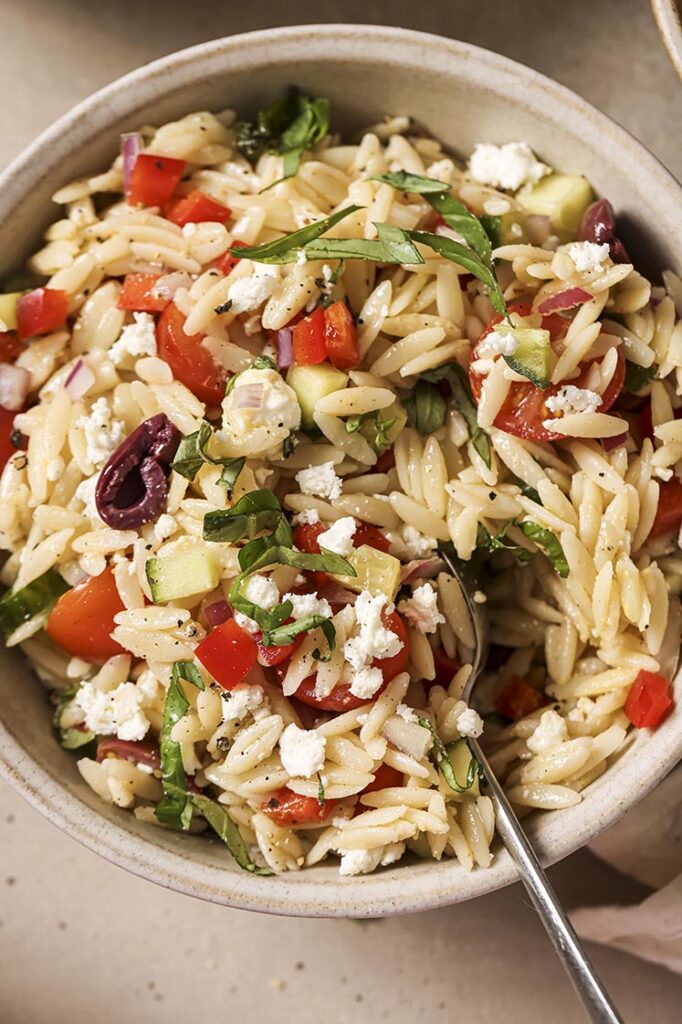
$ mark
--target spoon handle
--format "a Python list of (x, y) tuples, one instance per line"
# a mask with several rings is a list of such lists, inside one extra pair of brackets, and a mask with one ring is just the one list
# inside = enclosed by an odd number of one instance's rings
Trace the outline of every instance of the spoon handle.
[(587, 955), (547, 877), (513, 809), (477, 741), (469, 739), (470, 749), (479, 763), (492, 794), (496, 812), (496, 829), (517, 867), (521, 879), (574, 987), (584, 1006), (588, 1019), (596, 1024), (623, 1024), (622, 1019), (610, 999)]

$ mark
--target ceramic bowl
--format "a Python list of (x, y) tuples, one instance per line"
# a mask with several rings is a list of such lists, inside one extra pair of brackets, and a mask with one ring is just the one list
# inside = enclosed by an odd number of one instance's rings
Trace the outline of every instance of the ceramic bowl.
[[(70, 178), (105, 167), (117, 152), (119, 134), (143, 123), (159, 123), (196, 109), (233, 107), (251, 113), (291, 82), (332, 99), (335, 128), (352, 132), (386, 113), (411, 114), (462, 155), (478, 141), (527, 140), (542, 159), (564, 171), (585, 173), (600, 194), (609, 196), (620, 216), (625, 241), (643, 269), (653, 273), (682, 263), (682, 194), (678, 185), (649, 153), (613, 122), (567, 90), (524, 66), (470, 45), (409, 31), (366, 26), (330, 25), (271, 30), (222, 39), (179, 52), (141, 68), (87, 99), (41, 136), (0, 178), (0, 273), (29, 253), (56, 212), (49, 196)], [(0, 685), (0, 768), (12, 784), (56, 826), (113, 862), (154, 882), (210, 901), (258, 911), (293, 915), (373, 917), (422, 910), (471, 899), (513, 882), (516, 873), (506, 852), (498, 848), (491, 869), (465, 873), (454, 861), (408, 863), (366, 877), (340, 878), (336, 863), (281, 877), (261, 878), (240, 871), (220, 844), (138, 823), (132, 814), (103, 804), (80, 778), (73, 756), (60, 748), (51, 733), (50, 710), (40, 685), (19, 653), (1, 650)], [(528, 827), (545, 863), (560, 860), (605, 829), (654, 787), (682, 755), (682, 708), (652, 734), (634, 731), (617, 762), (586, 791), (579, 806), (531, 819)], [(677, 679), (678, 707), (682, 685)]]
[(682, 6), (679, 0), (650, 0), (660, 34), (672, 62), (680, 78), (682, 79)]

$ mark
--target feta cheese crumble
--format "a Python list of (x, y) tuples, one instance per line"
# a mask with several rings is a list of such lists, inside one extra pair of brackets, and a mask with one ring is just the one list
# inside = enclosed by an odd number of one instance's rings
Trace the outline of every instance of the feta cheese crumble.
[(473, 708), (467, 708), (458, 715), (456, 720), (457, 728), (461, 736), (466, 736), (474, 738), (478, 738), (482, 733), (484, 728), (484, 724), (480, 715)]
[(127, 360), (157, 355), (157, 349), (154, 318), (150, 314), (133, 312), (134, 322), (125, 326), (110, 350), (110, 356), (115, 365), (120, 365)]
[(359, 699), (368, 700), (372, 698), (383, 684), (383, 674), (379, 668), (367, 667), (362, 667), (361, 669), (353, 671), (351, 681), (350, 692)]
[(409, 559), (416, 559), (430, 556), (436, 548), (438, 543), (436, 538), (422, 534), (415, 528), (409, 525), (405, 525), (398, 528), (398, 536)]
[(263, 704), (264, 692), (260, 685), (239, 685), (232, 691), (221, 690), (222, 710), (222, 722), (240, 721)]
[(339, 498), (341, 494), (342, 481), (336, 474), (333, 461), (329, 461), (320, 465), (310, 467), (299, 471), (296, 475), (296, 480), (302, 493), (332, 500)]
[(572, 242), (565, 246), (560, 247), (559, 251), (566, 252), (573, 262), (577, 272), (582, 273), (592, 272), (601, 269), (602, 265), (610, 256), (609, 243), (600, 244), (588, 241)]
[(75, 700), (84, 713), (86, 728), (100, 735), (114, 735), (123, 740), (137, 741), (143, 739), (151, 724), (141, 709), (146, 698), (133, 682), (125, 682), (108, 691), (103, 691), (97, 688), (90, 682), (85, 682), (78, 691)]
[(496, 355), (512, 355), (516, 350), (518, 346), (518, 341), (513, 332), (513, 328), (506, 324), (497, 324), (477, 346), (477, 357), (481, 359), (492, 357)]
[(548, 709), (541, 716), (533, 734), (527, 740), (527, 747), (535, 754), (540, 754), (554, 749), (568, 738), (566, 724), (563, 718), (553, 709)]
[(354, 550), (352, 539), (357, 530), (357, 525), (353, 517), (344, 517), (331, 524), (327, 530), (318, 536), (318, 543), (320, 547), (345, 557), (349, 556)]
[(217, 435), (222, 453), (228, 456), (254, 456), (273, 452), (289, 435), (292, 430), (298, 429), (301, 421), (301, 409), (295, 392), (273, 368), (256, 369), (252, 368), (239, 374), (235, 379), (235, 384), (223, 400), (223, 419), (222, 428)]
[[(382, 620), (382, 613), (387, 603), (386, 595), (380, 594), (374, 596), (368, 591), (363, 591), (356, 600), (355, 613), (359, 629), (356, 635), (346, 640), (343, 647), (344, 657), (354, 671), (355, 675), (370, 667), (372, 660), (393, 657), (398, 654), (403, 645), (398, 635), (387, 629)], [(368, 676), (361, 676), (360, 687), (367, 686)], [(371, 676), (372, 681), (376, 680), (376, 676)]]
[(227, 300), (232, 303), (230, 310), (233, 314), (239, 314), (259, 309), (272, 295), (280, 282), (280, 269), (276, 266), (254, 264), (254, 270), (250, 277), (242, 277), (232, 283), (227, 291)]
[(255, 634), (261, 632), (260, 627), (255, 620), (238, 611), (235, 611), (234, 616), (235, 621), (239, 627), (249, 634)]
[(370, 850), (351, 850), (342, 852), (339, 872), (340, 876), (350, 876), (370, 873), (378, 866), (387, 866), (396, 862), (402, 857), (405, 851), (405, 843), (397, 842)]
[(314, 525), (320, 522), (320, 517), (318, 511), (315, 509), (305, 509), (293, 517), (292, 522), (295, 525)]
[[(602, 401), (602, 396), (594, 391), (579, 388), (572, 385), (566, 385), (560, 389), (557, 394), (546, 399), (546, 407), (552, 412), (564, 415), (586, 412), (593, 413), (599, 409)], [(549, 420), (550, 425), (553, 420)]]
[(398, 604), (398, 609), (407, 619), (409, 623), (421, 633), (435, 633), (439, 624), (445, 622), (445, 618), (438, 609), (437, 596), (436, 592), (430, 584), (426, 583), (414, 589), (411, 597), (403, 600)]
[(269, 611), (280, 603), (280, 596), (278, 587), (271, 579), (257, 573), (252, 574), (254, 575), (249, 576), (243, 590), (244, 597), (251, 602), (264, 610)]
[(284, 731), (280, 737), (279, 743), (280, 757), (284, 768), (291, 777), (299, 777), (308, 778), (323, 769), (325, 761), (326, 738), (315, 731), (301, 729), (292, 722)]
[(83, 429), (86, 445), (86, 458), (93, 466), (97, 468), (104, 464), (125, 437), (125, 427), (122, 421), (114, 420), (112, 410), (106, 398), (101, 397), (94, 402), (89, 414), (80, 417), (77, 421), (77, 425)]
[(293, 607), (292, 615), (294, 619), (301, 619), (313, 615), (317, 615), (330, 618), (332, 614), (331, 606), (327, 600), (318, 598), (317, 593), (306, 594), (284, 593), (282, 600), (291, 602)]
[(405, 722), (418, 723), (418, 717), (414, 710), (407, 705), (400, 703), (396, 709), (395, 714), (402, 718)]
[(487, 143), (476, 143), (468, 165), (472, 178), (479, 183), (511, 191), (516, 191), (526, 184), (534, 184), (550, 172), (550, 168), (538, 160), (526, 142), (510, 142), (499, 146)]

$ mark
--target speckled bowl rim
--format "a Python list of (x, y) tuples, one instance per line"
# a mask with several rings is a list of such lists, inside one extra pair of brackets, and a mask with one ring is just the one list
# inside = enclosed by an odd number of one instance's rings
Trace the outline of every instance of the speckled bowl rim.
[(682, 81), (682, 16), (680, 7), (675, 0), (651, 0), (651, 4), (660, 35), (669, 55), (670, 59)]
[[(672, 177), (648, 151), (611, 120), (565, 88), (520, 64), (472, 45), (407, 30), (361, 25), (321, 25), (270, 29), (209, 42), (170, 55), (138, 69), (97, 92), (62, 117), (23, 152), (0, 177), (0, 224), (6, 221), (21, 198), (47, 176), (57, 177), (58, 158), (77, 142), (81, 123), (87, 138), (105, 130), (114, 116), (129, 115), (163, 95), (165, 82), (177, 87), (197, 79), (199, 65), (216, 57), (237, 68), (268, 62), (276, 51), (303, 59), (312, 51), (348, 61), (380, 57), (391, 67), (411, 62), (422, 69), (427, 55), (430, 67), (444, 72), (455, 63), (465, 64), (469, 81), (488, 87), (491, 79), (500, 82), (499, 93), (512, 86), (523, 91), (525, 104), (537, 114), (591, 138), (590, 147), (610, 146), (637, 169), (638, 187), (657, 190), (677, 217), (682, 208), (680, 188)], [(69, 790), (64, 781), (36, 761), (13, 735), (11, 723), (0, 722), (0, 771), (15, 788), (52, 823), (110, 861), (157, 884), (216, 903), (262, 912), (315, 917), (375, 917), (426, 910), (477, 897), (513, 882), (517, 874), (505, 850), (498, 851), (491, 868), (466, 874), (453, 862), (420, 862), (358, 878), (345, 878), (317, 869), (277, 878), (263, 878), (220, 868), (159, 845), (161, 833), (150, 827), (142, 837), (125, 826), (130, 816), (123, 812), (115, 825)], [(545, 863), (558, 861), (591, 840), (649, 792), (682, 757), (682, 713), (675, 713), (643, 744), (639, 765), (614, 766), (594, 785), (600, 792), (596, 814), (592, 799), (530, 823), (529, 830)], [(678, 676), (675, 686), (679, 704), (682, 688)], [(42, 171), (43, 155), (49, 160), (50, 171)]]

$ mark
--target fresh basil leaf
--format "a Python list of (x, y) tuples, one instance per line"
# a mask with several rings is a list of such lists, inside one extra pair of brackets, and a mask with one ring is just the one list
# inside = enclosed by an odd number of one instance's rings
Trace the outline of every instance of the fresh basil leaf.
[(254, 361), (251, 368), (254, 369), (272, 369), (277, 370), (277, 366), (274, 360), (268, 356), (258, 355)]
[(490, 241), (492, 249), (498, 248), (501, 244), (501, 236), (502, 224), (501, 217), (496, 215), (483, 214), (479, 219), (484, 230)]
[(463, 784), (458, 781), (451, 761), (450, 752), (457, 744), (466, 741), (462, 739), (455, 741), (447, 746), (443, 743), (430, 719), (423, 717), (418, 717), (419, 724), (430, 732), (432, 737), (432, 745), (430, 753), (430, 757), (435, 766), (440, 772), (450, 788), (457, 793), (464, 793), (471, 789), (477, 776), (481, 771), (480, 766), (472, 754), (466, 778)]
[(388, 419), (383, 419), (381, 415), (381, 409), (376, 411), (348, 417), (345, 424), (345, 428), (348, 433), (355, 433), (362, 427), (364, 423), (374, 421), (374, 435), (370, 439), (374, 447), (378, 450), (388, 447), (391, 443), (388, 434), (388, 432), (395, 422), (395, 418)]
[(226, 486), (227, 498), (231, 497), (233, 489), (245, 463), (245, 458), (215, 458), (208, 454), (207, 447), (213, 434), (210, 424), (204, 421), (197, 432), (184, 436), (181, 441), (172, 464), (173, 469), (188, 480), (193, 481), (203, 464), (221, 465), (223, 469), (218, 482), (222, 486)]
[(187, 784), (182, 760), (180, 744), (171, 738), (172, 727), (187, 713), (189, 704), (180, 680), (185, 680), (201, 690), (205, 689), (203, 680), (195, 665), (189, 661), (176, 661), (173, 665), (164, 707), (162, 728), (159, 742), (162, 779), (164, 796), (155, 809), (156, 817), (163, 823), (175, 829), (187, 830), (191, 822), (192, 806), (188, 799)]
[(275, 101), (258, 113), (256, 122), (239, 121), (235, 126), (238, 151), (248, 160), (253, 163), (269, 149), (273, 148), (282, 134), (298, 115), (298, 91), (292, 88), (284, 97)]
[(275, 240), (255, 246), (243, 247), (231, 247), (229, 251), (242, 258), (268, 264), (278, 264), (296, 262), (299, 250), (322, 235), (337, 223), (346, 217), (363, 208), (355, 205), (350, 205), (321, 220), (315, 222)]
[(335, 270), (332, 273), (330, 277), (328, 283), (330, 287), (337, 284), (344, 272), (345, 268), (345, 259), (340, 259)]
[(542, 502), (539, 494), (537, 490), (519, 478), (515, 478), (515, 482), (519, 487), (523, 495), (537, 504), (542, 506)]
[(402, 171), (373, 176), (369, 179), (387, 184), (398, 190), (427, 196), (447, 193), (451, 189), (448, 184), (439, 180)]
[(292, 176), (296, 173), (303, 152), (312, 148), (328, 134), (330, 121), (330, 101), (322, 98), (314, 99), (300, 94), (298, 98), (299, 113), (297, 117), (282, 133), (279, 147), (284, 157), (283, 164), (283, 180)]
[(543, 548), (553, 567), (560, 577), (564, 578), (568, 577), (570, 570), (563, 548), (559, 540), (553, 532), (540, 526), (534, 522), (526, 521), (516, 523), (526, 537)]
[(213, 830), (225, 844), (229, 852), (240, 867), (248, 872), (262, 876), (268, 876), (273, 873), (268, 869), (260, 867), (251, 860), (246, 845), (236, 824), (231, 818), (226, 807), (214, 800), (202, 795), (189, 794), (189, 803), (200, 813)]
[(245, 464), (245, 457), (238, 457), (225, 460), (221, 474), (218, 480), (219, 485), (225, 487), (227, 499), (231, 499), (235, 484)]
[(234, 543), (244, 538), (251, 540), (264, 530), (280, 528), (292, 535), (277, 499), (269, 490), (262, 489), (252, 491), (242, 497), (232, 508), (215, 510), (205, 514), (203, 522), (203, 538), (208, 541)]
[(447, 259), (463, 267), (484, 283), (487, 287), (489, 300), (496, 311), (508, 319), (508, 314), (506, 304), (493, 270), (477, 252), (445, 236), (421, 231), (411, 231), (410, 236), (415, 241), (428, 246), (435, 252)]
[(446, 411), (446, 402), (435, 385), (423, 380), (418, 380), (412, 395), (403, 404), (409, 419), (422, 436), (430, 435), (440, 428), (444, 423)]
[[(331, 652), (335, 649), (336, 639), (335, 627), (330, 618), (319, 615), (310, 615), (274, 628), (263, 635), (263, 643), (267, 646), (286, 646), (298, 635), (303, 632), (308, 632), (317, 628), (322, 629)], [(290, 605), (292, 602), (283, 602)]]
[(326, 552), (319, 554), (308, 554), (286, 547), (274, 546), (267, 549), (249, 568), (250, 573), (272, 564), (282, 564), (310, 571), (316, 571), (351, 576), (355, 576), (356, 572), (348, 561), (341, 556), (331, 552)]
[(424, 260), (412, 242), (409, 232), (392, 225), (377, 223), (378, 239), (353, 239), (319, 238), (305, 245), (304, 249), (307, 260), (328, 259), (361, 259), (387, 264), (410, 265), (423, 264)]
[(642, 367), (626, 359), (625, 366), (625, 380), (624, 385), (626, 390), (630, 392), (637, 393), (654, 380), (657, 376), (658, 368), (655, 364), (647, 368)]
[(253, 163), (268, 150), (279, 152), (284, 156), (284, 179), (295, 174), (303, 151), (311, 148), (328, 133), (330, 118), (330, 105), (328, 100), (304, 95), (294, 88), (284, 97), (275, 101), (258, 114), (256, 123), (241, 121), (236, 124), (237, 147), (242, 155)]
[(527, 562), (533, 557), (533, 553), (522, 546), (507, 542), (505, 537), (506, 531), (511, 523), (507, 523), (500, 531), (497, 535), (492, 535), (483, 524), (479, 523), (477, 533), (477, 547), (486, 549), (492, 552), (500, 550), (510, 553), (520, 562)]
[(325, 808), (326, 800), (324, 784), (322, 778), (322, 776), (320, 772), (317, 773), (318, 781), (318, 802), (323, 809)]
[(465, 420), (471, 441), (473, 446), (487, 467), (491, 467), (491, 453), (489, 439), (487, 433), (478, 425), (476, 407), (473, 400), (468, 376), (462, 367), (457, 363), (451, 362), (422, 373), (420, 379), (436, 383), (446, 378), (451, 387), (453, 403)]
[(243, 572), (249, 570), (252, 564), (262, 557), (263, 552), (272, 547), (293, 547), (293, 538), (291, 528), (283, 513), (270, 535), (259, 537), (245, 544), (239, 551), (238, 558), (240, 566)]

